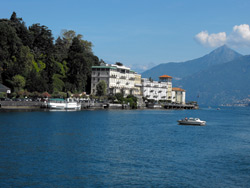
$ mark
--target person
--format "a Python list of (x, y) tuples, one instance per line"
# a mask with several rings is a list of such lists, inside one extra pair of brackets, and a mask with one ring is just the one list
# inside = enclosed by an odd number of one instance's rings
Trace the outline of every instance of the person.
[(188, 119), (186, 116), (185, 118), (186, 122)]

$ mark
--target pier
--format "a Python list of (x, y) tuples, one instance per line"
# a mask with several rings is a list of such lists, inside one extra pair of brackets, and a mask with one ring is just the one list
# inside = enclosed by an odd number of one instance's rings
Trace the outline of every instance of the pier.
[(165, 104), (164, 107), (166, 109), (199, 109), (199, 106), (194, 104), (176, 104), (168, 103), (170, 104)]

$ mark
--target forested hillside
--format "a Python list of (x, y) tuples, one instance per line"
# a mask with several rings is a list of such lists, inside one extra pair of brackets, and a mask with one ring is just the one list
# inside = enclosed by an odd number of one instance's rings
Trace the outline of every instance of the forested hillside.
[(1, 83), (9, 87), (15, 92), (23, 90), (30, 92), (44, 92), (46, 91), (50, 93), (61, 92), (67, 92), (78, 93), (83, 91), (90, 92), (91, 65), (100, 65), (99, 58), (92, 53), (92, 43), (86, 40), (83, 40), (83, 36), (80, 34), (77, 35), (73, 30), (64, 30), (59, 38), (54, 39), (52, 32), (48, 27), (36, 23), (28, 27), (25, 24), (21, 17), (19, 19), (14, 11), (10, 18), (11, 19), (0, 19), (0, 83)]

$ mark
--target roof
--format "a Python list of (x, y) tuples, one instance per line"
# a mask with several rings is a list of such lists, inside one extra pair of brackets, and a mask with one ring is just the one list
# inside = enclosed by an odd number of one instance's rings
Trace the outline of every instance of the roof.
[(6, 91), (11, 89), (7, 87), (0, 83), (0, 92), (8, 92)]
[(105, 69), (103, 68), (110, 69), (117, 69), (117, 67), (105, 66), (92, 66), (92, 68), (96, 68)]
[(186, 91), (184, 89), (178, 88), (172, 88), (172, 91)]
[(163, 75), (158, 78), (172, 78), (172, 77), (167, 75)]
[(66, 101), (64, 99), (60, 98), (52, 98), (48, 100), (52, 101)]

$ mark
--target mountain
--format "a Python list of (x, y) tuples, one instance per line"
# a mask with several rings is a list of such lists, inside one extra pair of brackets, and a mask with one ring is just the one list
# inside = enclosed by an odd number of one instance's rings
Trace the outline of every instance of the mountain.
[(202, 57), (192, 60), (184, 62), (179, 63), (175, 63), (173, 62), (161, 64), (150, 69), (142, 73), (142, 77), (144, 78), (148, 78), (150, 77), (154, 79), (154, 80), (158, 80), (158, 76), (166, 74), (172, 76), (174, 80), (179, 80), (185, 77), (201, 71), (206, 69), (214, 65), (216, 65), (228, 62), (238, 58), (242, 56), (242, 55), (236, 52), (225, 45), (216, 49), (210, 53)]
[(248, 99), (250, 98), (250, 56), (242, 56), (242, 57), (226, 63), (212, 66), (205, 70), (186, 77), (176, 83), (180, 87), (184, 88), (187, 94), (186, 99), (198, 101), (199, 104), (213, 105), (230, 104), (234, 104), (241, 100)]

